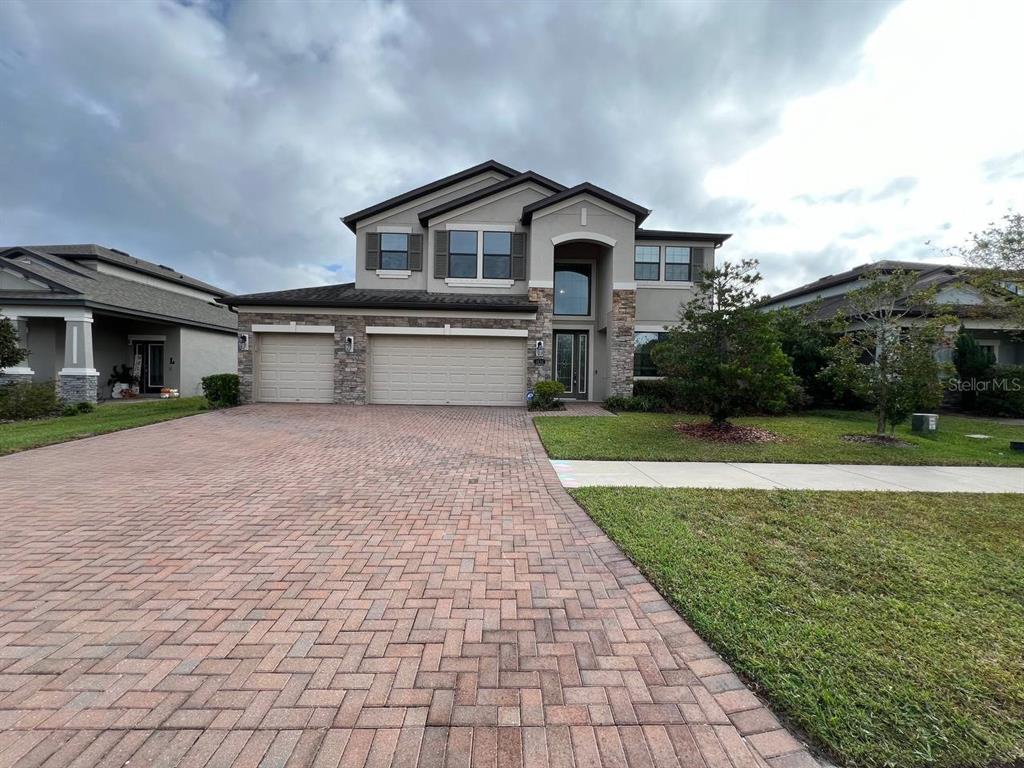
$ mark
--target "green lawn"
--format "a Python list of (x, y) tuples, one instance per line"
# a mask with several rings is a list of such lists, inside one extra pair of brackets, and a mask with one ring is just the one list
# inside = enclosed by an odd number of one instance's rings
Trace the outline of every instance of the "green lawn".
[[(782, 442), (741, 445), (714, 443), (686, 437), (673, 430), (673, 425), (682, 421), (703, 421), (707, 418), (689, 415), (624, 413), (616, 417), (539, 417), (533, 420), (549, 455), (556, 459), (646, 460), (663, 461), (717, 461), (923, 465), (961, 465), (1024, 466), (1024, 453), (1009, 451), (1009, 438), (1024, 439), (1024, 427), (1005, 426), (993, 422), (943, 415), (939, 416), (939, 434), (935, 439), (910, 435), (909, 426), (897, 428), (897, 438), (912, 444), (908, 447), (891, 447), (846, 442), (840, 439), (843, 434), (874, 434), (873, 416), (867, 413), (836, 411), (774, 417), (736, 418), (733, 423), (763, 427), (779, 434)], [(989, 440), (971, 439), (965, 434), (991, 435)]]
[(205, 398), (201, 397), (134, 402), (108, 403), (97, 406), (93, 412), (71, 416), (0, 424), (0, 455), (42, 446), (145, 425), (196, 414), (208, 408)]
[(571, 493), (699, 633), (798, 727), (841, 764), (852, 766), (980, 766), (1024, 760), (1024, 517), (1022, 496), (996, 495), (727, 490), (584, 488)]

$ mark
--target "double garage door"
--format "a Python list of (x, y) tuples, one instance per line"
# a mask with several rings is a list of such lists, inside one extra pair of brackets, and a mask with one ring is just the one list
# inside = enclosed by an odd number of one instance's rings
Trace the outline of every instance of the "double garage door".
[[(525, 340), (521, 338), (470, 336), (423, 336), (375, 335), (370, 337), (369, 347), (368, 396), (371, 403), (387, 404), (520, 405), (524, 402), (526, 358)], [(334, 335), (325, 334), (261, 333), (259, 337), (256, 359), (257, 399), (266, 402), (296, 402), (333, 403), (334, 381)]]

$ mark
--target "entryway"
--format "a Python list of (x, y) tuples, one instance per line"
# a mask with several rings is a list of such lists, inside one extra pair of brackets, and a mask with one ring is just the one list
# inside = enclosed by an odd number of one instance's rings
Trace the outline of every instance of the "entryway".
[(562, 383), (565, 388), (565, 397), (580, 399), (588, 399), (589, 343), (588, 331), (571, 330), (567, 331), (558, 330), (553, 332), (554, 353), (553, 358), (553, 379)]
[(164, 341), (132, 341), (132, 371), (138, 379), (139, 392), (143, 394), (157, 393), (165, 386), (164, 381)]

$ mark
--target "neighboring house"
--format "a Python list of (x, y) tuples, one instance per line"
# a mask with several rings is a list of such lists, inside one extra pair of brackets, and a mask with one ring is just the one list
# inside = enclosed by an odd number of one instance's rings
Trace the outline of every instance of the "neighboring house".
[[(842, 273), (827, 276), (811, 283), (767, 298), (761, 306), (769, 310), (800, 306), (816, 301), (820, 302), (809, 316), (815, 319), (830, 320), (847, 312), (847, 294), (864, 286), (864, 280), (874, 275), (881, 275), (898, 270), (919, 273), (914, 292), (935, 289), (934, 303), (940, 308), (957, 316), (963, 327), (971, 333), (982, 348), (986, 349), (993, 362), (1008, 365), (1024, 365), (1024, 339), (1019, 328), (999, 315), (998, 306), (1006, 297), (994, 297), (970, 283), (972, 270), (952, 265), (884, 260), (874, 263), (861, 265)], [(1006, 285), (1008, 290), (1019, 293), (1020, 289), (1017, 285)], [(949, 349), (940, 350), (940, 357), (949, 359)], [(910, 323), (916, 311), (910, 311), (907, 316)]]
[(236, 372), (237, 326), (236, 316), (218, 301), (226, 292), (167, 267), (132, 257), (126, 253), (96, 245), (12, 246), (0, 250), (0, 315), (14, 320), (30, 357), (19, 366), (0, 371), (0, 380), (54, 381), (66, 402), (95, 401), (111, 395), (107, 380), (115, 366), (139, 364), (141, 394), (158, 394), (163, 387), (177, 388), (182, 396), (200, 394), (200, 378), (213, 373)]
[(650, 210), (587, 182), (570, 188), (543, 176), (488, 161), (347, 216), (342, 220), (357, 237), (355, 283), (234, 296), (224, 300), (239, 312), (239, 366), (244, 401), (297, 402), (522, 405), (528, 388), (543, 378), (562, 381), (568, 397), (594, 401), (633, 391), (635, 345), (677, 321), (680, 304), (693, 295), (702, 269), (712, 268), (715, 251), (730, 235), (640, 229)]

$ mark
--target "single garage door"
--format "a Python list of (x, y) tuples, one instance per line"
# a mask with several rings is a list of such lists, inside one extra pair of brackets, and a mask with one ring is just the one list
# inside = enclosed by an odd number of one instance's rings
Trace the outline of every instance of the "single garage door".
[(394, 404), (515, 405), (524, 404), (526, 359), (525, 338), (469, 336), (420, 336), (374, 335), (370, 344), (371, 372), (371, 402)]
[(258, 346), (256, 367), (257, 389), (257, 400), (265, 402), (294, 402), (333, 403), (334, 379), (334, 334), (263, 333), (258, 335)]

